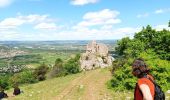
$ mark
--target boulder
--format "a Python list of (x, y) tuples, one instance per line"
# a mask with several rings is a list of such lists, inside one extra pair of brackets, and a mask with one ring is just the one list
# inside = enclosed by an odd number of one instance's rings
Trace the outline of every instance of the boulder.
[(81, 54), (80, 61), (82, 71), (83, 70), (89, 70), (94, 69), (99, 67), (100, 68), (104, 68), (112, 65), (112, 61), (114, 60), (112, 56), (110, 56), (108, 52), (108, 48), (107, 45), (100, 43), (96, 43), (96, 41), (92, 41), (91, 43), (87, 44), (86, 48), (86, 52)]

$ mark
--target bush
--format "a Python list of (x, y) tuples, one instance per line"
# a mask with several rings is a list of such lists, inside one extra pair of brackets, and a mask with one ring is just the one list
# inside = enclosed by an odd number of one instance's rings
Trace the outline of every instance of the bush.
[[(131, 65), (134, 59), (135, 58), (129, 58), (128, 60), (126, 59), (120, 59), (114, 62), (113, 63), (113, 69), (114, 69), (113, 73), (113, 77), (110, 82), (109, 84), (110, 86), (108, 87), (111, 87), (116, 91), (133, 90), (137, 81), (137, 79), (131, 74), (132, 70)], [(149, 67), (150, 68), (150, 72), (153, 76), (154, 77), (156, 82), (161, 86), (164, 91), (168, 90), (170, 87), (170, 67), (170, 63), (169, 61), (160, 59), (153, 51), (154, 50), (148, 50), (145, 52), (141, 52), (138, 56), (139, 58), (143, 58)]]
[(46, 79), (46, 74), (48, 70), (47, 64), (46, 66), (43, 62), (43, 64), (39, 66), (39, 67), (35, 69), (34, 73), (33, 73), (35, 78), (40, 81), (42, 81)]
[(78, 54), (73, 58), (69, 59), (64, 65), (64, 69), (66, 70), (66, 74), (74, 74), (79, 72), (80, 70), (80, 63), (79, 62), (80, 54)]
[(133, 89), (135, 84), (137, 80), (132, 76), (131, 71), (132, 70), (131, 67), (132, 61), (136, 58), (143, 58), (146, 62), (151, 70), (150, 71), (150, 72), (154, 77), (157, 83), (161, 86), (164, 91), (169, 89), (170, 87), (170, 61), (170, 31), (166, 30), (165, 29), (161, 31), (157, 31), (150, 26), (149, 25), (145, 28), (143, 28), (140, 32), (136, 33), (133, 39), (127, 38), (129, 37), (124, 38), (118, 42), (118, 46), (116, 48), (116, 52), (119, 57), (113, 63), (113, 70), (112, 68), (113, 77), (109, 84), (110, 86), (116, 90), (129, 90)]
[(128, 64), (132, 63), (132, 59), (128, 59), (130, 60), (125, 60), (113, 62), (115, 68), (116, 67), (116, 69), (114, 69), (113, 73), (113, 77), (110, 82), (109, 84), (110, 86), (108, 87), (112, 87), (115, 91), (132, 90), (134, 88), (135, 84), (135, 79), (136, 81), (135, 77), (132, 76), (131, 71), (132, 73), (131, 66)]
[(1, 75), (0, 78), (0, 87), (4, 89), (9, 89), (10, 85), (9, 83), (9, 79), (10, 75)]
[(66, 73), (66, 71), (63, 66), (63, 62), (59, 57), (57, 60), (56, 58), (55, 64), (49, 73), (48, 77), (50, 78), (64, 76)]
[(25, 70), (25, 71), (15, 74), (10, 78), (10, 81), (11, 85), (18, 83), (18, 84), (22, 84), (29, 83), (27, 84), (31, 83), (34, 83), (38, 81), (36, 79), (33, 75), (33, 71), (31, 70)]

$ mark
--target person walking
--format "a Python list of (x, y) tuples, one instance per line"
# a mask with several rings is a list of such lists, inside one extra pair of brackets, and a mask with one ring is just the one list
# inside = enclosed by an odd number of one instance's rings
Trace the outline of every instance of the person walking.
[(132, 73), (136, 78), (137, 76), (138, 80), (135, 88), (134, 97), (135, 100), (154, 100), (155, 91), (155, 87), (153, 82), (151, 80), (155, 81), (154, 80), (153, 76), (149, 73), (149, 71), (148, 66), (146, 64), (143, 59), (139, 58), (135, 60), (134, 61), (132, 65), (132, 69), (133, 69)]

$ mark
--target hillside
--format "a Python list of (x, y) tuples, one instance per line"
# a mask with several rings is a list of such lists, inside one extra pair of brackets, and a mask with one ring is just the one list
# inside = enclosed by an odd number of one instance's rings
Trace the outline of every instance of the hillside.
[[(122, 93), (116, 92), (118, 93), (113, 93), (111, 90), (107, 89), (107, 84), (106, 86), (107, 81), (111, 78), (111, 74), (109, 70), (110, 69), (99, 69), (95, 70), (86, 72), (78, 73), (80, 74), (69, 75), (65, 77), (62, 77), (48, 80), (34, 84), (22, 86), (21, 89), (25, 92), (19, 96), (15, 97), (10, 97), (9, 100), (69, 100), (97, 100), (101, 99), (110, 100), (118, 98), (124, 100), (124, 99), (128, 99), (134, 94), (130, 92), (126, 93)], [(12, 90), (9, 90), (10, 94), (12, 94)]]

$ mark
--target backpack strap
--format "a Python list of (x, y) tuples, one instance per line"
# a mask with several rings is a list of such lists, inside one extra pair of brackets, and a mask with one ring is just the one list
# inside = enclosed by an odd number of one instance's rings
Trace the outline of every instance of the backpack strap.
[(146, 78), (148, 79), (155, 85), (156, 82), (152, 79), (146, 75), (146, 76), (143, 77)]

